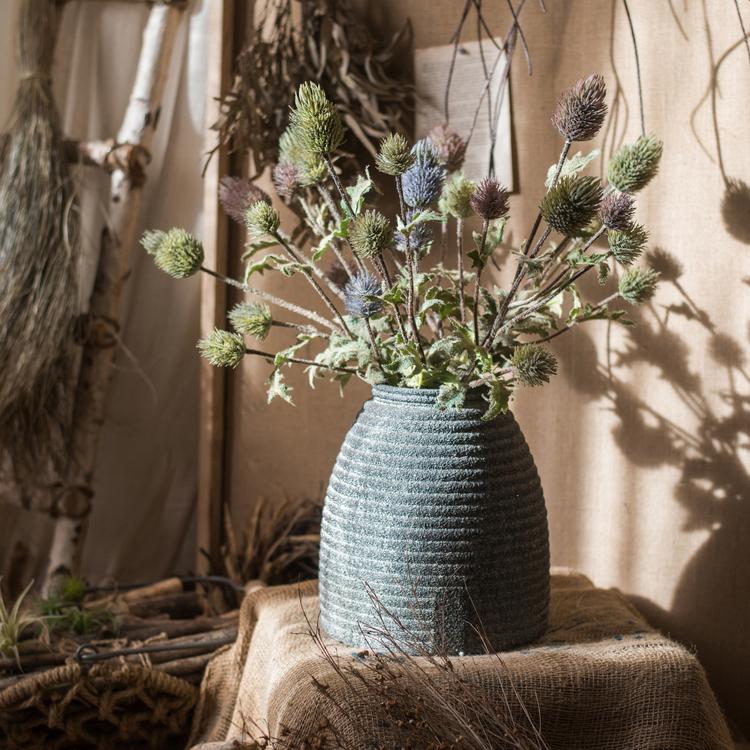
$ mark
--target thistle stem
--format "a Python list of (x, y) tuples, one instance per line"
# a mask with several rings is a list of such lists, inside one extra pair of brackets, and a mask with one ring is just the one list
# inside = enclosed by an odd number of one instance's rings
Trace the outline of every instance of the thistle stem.
[(270, 323), (274, 326), (282, 328), (293, 329), (303, 333), (318, 335), (326, 335), (312, 326), (306, 325), (273, 319)]
[[(357, 370), (353, 368), (341, 367), (322, 364), (309, 359), (294, 357), (286, 357), (285, 361), (289, 363), (312, 366), (323, 369), (350, 374), (358, 374)], [(274, 362), (276, 355), (272, 353), (254, 349), (246, 348), (246, 354), (255, 355)]]
[(556, 185), (563, 168), (566, 157), (573, 142), (566, 140), (564, 144), (560, 155), (555, 173), (551, 184), (549, 190), (553, 189)]
[(375, 336), (374, 332), (371, 326), (369, 319), (365, 317), (363, 320), (369, 337), (374, 356), (376, 360), (378, 367), (383, 375), (385, 376), (386, 374), (383, 368), (380, 352)]
[[(481, 276), (484, 265), (478, 265), (474, 288), (473, 313), (473, 317), (474, 339), (475, 343), (479, 344), (479, 301), (481, 282)], [(480, 258), (483, 258), (489, 229), (489, 221), (484, 218), (483, 223), (481, 242), (479, 252)]]
[[(592, 318), (585, 318), (583, 319), (577, 319), (551, 334), (532, 343), (542, 343), (547, 342), (553, 339), (571, 329), (575, 326)], [(602, 300), (592, 308), (592, 313), (596, 313), (621, 296), (619, 292), (615, 292)]]
[(221, 274), (211, 269), (201, 266), (200, 270), (230, 286), (237, 288), (247, 294), (254, 295), (271, 303), (314, 321), (322, 325), (331, 330), (337, 330), (338, 326), (317, 313), (278, 297), (263, 290), (252, 287), (244, 283), (232, 278)]
[[(374, 261), (374, 265), (381, 278), (383, 285), (390, 289), (392, 288), (392, 281), (389, 272), (382, 256), (378, 256)], [(408, 338), (402, 317), (398, 305), (395, 303), (391, 303), (397, 320), (398, 326), (404, 342), (408, 341)]]
[(353, 217), (354, 213), (349, 199), (337, 174), (336, 173), (329, 153), (323, 156), (330, 176), (335, 185), (340, 196), (349, 213), (349, 215)]
[(311, 271), (307, 269), (305, 261), (292, 247), (285, 237), (277, 231), (270, 235), (275, 238), (291, 259), (305, 267), (304, 274), (310, 284), (324, 303), (333, 314), (338, 321), (340, 325), (350, 338), (353, 338), (351, 332), (342, 316), (325, 292), (315, 280)]
[(459, 296), (460, 317), (462, 325), (466, 323), (466, 307), (465, 302), (464, 279), (463, 244), (463, 219), (458, 217), (456, 223), (457, 264), (458, 270)]

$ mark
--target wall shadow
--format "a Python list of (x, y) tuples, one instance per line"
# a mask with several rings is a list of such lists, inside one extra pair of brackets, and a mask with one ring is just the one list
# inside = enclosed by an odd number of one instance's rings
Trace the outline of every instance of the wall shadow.
[[(750, 728), (745, 702), (750, 692), (750, 654), (744, 628), (750, 617), (750, 602), (746, 590), (750, 559), (750, 487), (747, 458), (750, 447), (750, 378), (745, 350), (749, 346), (719, 331), (706, 311), (700, 309), (681, 284), (681, 265), (667, 252), (658, 248), (649, 254), (649, 263), (662, 273), (662, 282), (676, 289), (678, 302), (635, 309), (630, 316), (637, 326), (628, 329), (620, 344), (608, 347), (606, 362), (601, 363), (592, 338), (582, 329), (576, 331), (576, 347), (560, 349), (564, 371), (567, 357), (575, 357), (576, 379), (571, 379), (571, 386), (607, 405), (618, 420), (612, 434), (617, 447), (634, 466), (646, 469), (670, 467), (678, 474), (672, 498), (685, 510), (682, 532), (703, 530), (709, 534), (682, 572), (668, 610), (641, 598), (636, 601), (646, 617), (659, 628), (695, 649), (726, 709), (747, 734)], [(694, 333), (708, 337), (707, 355), (713, 367), (723, 370), (727, 387), (717, 393), (708, 390), (700, 375), (690, 367), (691, 346), (695, 356)], [(631, 385), (646, 366), (655, 370), (677, 400), (661, 404), (658, 395), (645, 393)], [(678, 423), (675, 412), (689, 415), (689, 428)], [(679, 318), (679, 328), (690, 333), (677, 334), (674, 324)], [(626, 549), (626, 558), (637, 554), (636, 548)]]

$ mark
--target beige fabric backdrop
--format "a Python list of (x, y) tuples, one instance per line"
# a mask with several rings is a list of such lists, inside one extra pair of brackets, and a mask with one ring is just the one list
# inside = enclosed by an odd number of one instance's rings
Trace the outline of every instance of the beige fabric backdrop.
[[(640, 325), (632, 334), (594, 322), (558, 341), (561, 373), (546, 389), (521, 392), (514, 408), (538, 462), (548, 501), (554, 563), (582, 569), (600, 586), (616, 586), (634, 597), (656, 625), (695, 646), (724, 705), (740, 717), (750, 695), (750, 580), (750, 493), (749, 489), (750, 387), (746, 358), (749, 331), (750, 155), (750, 69), (733, 2), (630, 0), (640, 45), (647, 127), (665, 139), (665, 155), (660, 174), (639, 201), (638, 217), (651, 230), (651, 246), (673, 253), (684, 269), (680, 278), (664, 283), (655, 301), (638, 316)], [(546, 169), (557, 158), (560, 143), (548, 120), (558, 92), (591, 71), (605, 74), (613, 106), (604, 151), (639, 134), (638, 98), (631, 43), (620, 0), (548, 0), (546, 16), (534, 0), (528, 0), (522, 17), (535, 71), (530, 79), (519, 51), (512, 71), (512, 102), (517, 193), (512, 202), (512, 229), (517, 238), (532, 221)], [(278, 402), (266, 408), (263, 383), (269, 367), (251, 359), (232, 377), (228, 469), (232, 505), (238, 515), (258, 498), (315, 493), (324, 485), (341, 441), (368, 390), (356, 383), (341, 401), (334, 386), (323, 385), (308, 393), (302, 373), (292, 379), (297, 408)], [(392, 30), (411, 15), (418, 47), (447, 43), (463, 3), (447, 0), (386, 0), (377, 3), (360, 0), (375, 25)], [(492, 28), (507, 28), (505, 3), (488, 3)], [(721, 213), (731, 180), (739, 180), (732, 205)], [(750, 5), (740, 4), (750, 25)], [(313, 302), (301, 286), (297, 297)]]
[[(198, 362), (193, 350), (198, 333), (199, 280), (177, 283), (160, 273), (140, 248), (133, 255), (132, 273), (127, 283), (122, 320), (123, 345), (117, 353), (114, 378), (108, 400), (95, 477), (95, 501), (84, 558), (84, 573), (95, 581), (112, 575), (124, 581), (158, 577), (192, 566), (195, 558), (193, 523), (196, 487)], [(65, 5), (56, 53), (55, 90), (67, 135), (82, 139), (108, 138), (116, 135), (129, 95), (148, 11), (146, 4), (69, 2)], [(205, 94), (206, 0), (192, 0), (179, 31), (150, 167), (141, 226), (159, 228), (181, 225), (200, 233), (202, 198), (201, 179)], [(38, 577), (46, 562), (52, 526), (45, 518), (0, 505), (0, 571), (16, 540), (23, 540), (32, 554), (25, 574)], [(86, 169), (82, 202), (84, 257), (82, 272), (85, 287), (91, 286), (108, 188), (107, 177)], [(20, 0), (4, 0), (0, 6), (0, 124), (9, 118), (16, 87), (15, 28)]]

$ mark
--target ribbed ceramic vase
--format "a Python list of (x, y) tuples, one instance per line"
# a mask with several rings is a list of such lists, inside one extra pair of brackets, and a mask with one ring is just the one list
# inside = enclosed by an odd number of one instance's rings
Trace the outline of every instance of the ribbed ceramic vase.
[(484, 653), (480, 630), (492, 650), (501, 650), (537, 639), (546, 629), (549, 598), (549, 550), (546, 508), (537, 470), (522, 432), (511, 412), (486, 422), (481, 420), (486, 404), (481, 398), (471, 400), (461, 409), (439, 410), (436, 405), (437, 391), (376, 386), (345, 439), (331, 476), (323, 511), (320, 563), (320, 607), (322, 629), (331, 637), (355, 648), (378, 648), (377, 629), (384, 626), (405, 651), (415, 654), (417, 642), (433, 652)]

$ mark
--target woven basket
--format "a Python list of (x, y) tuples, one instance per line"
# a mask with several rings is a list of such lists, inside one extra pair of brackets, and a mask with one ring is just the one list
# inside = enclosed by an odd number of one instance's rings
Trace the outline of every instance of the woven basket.
[(104, 662), (85, 670), (75, 662), (33, 675), (0, 692), (0, 747), (7, 750), (139, 750), (149, 748), (164, 750), (183, 748), (187, 739), (192, 711), (197, 699), (198, 688), (183, 680), (139, 665)]
[(546, 511), (541, 484), (530, 452), (513, 414), (505, 414), (488, 423), (481, 420), (485, 404), (480, 398), (469, 401), (463, 409), (440, 411), (435, 405), (437, 391), (376, 386), (346, 437), (331, 475), (323, 513), (320, 566), (321, 625), (328, 635), (353, 647), (368, 648), (386, 647), (375, 631), (384, 627), (405, 651), (416, 654), (423, 647), (432, 652), (479, 653), (488, 648), (499, 650), (526, 643), (540, 636), (546, 628), (549, 598), (549, 549)]

